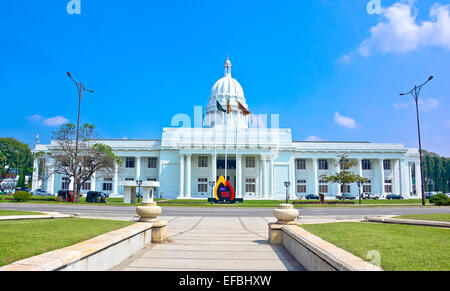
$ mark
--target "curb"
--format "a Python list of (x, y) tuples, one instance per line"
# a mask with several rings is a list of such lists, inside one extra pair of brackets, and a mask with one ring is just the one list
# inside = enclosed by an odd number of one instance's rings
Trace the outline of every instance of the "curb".
[(412, 225), (437, 227), (450, 228), (450, 222), (438, 221), (417, 220), (403, 219), (386, 218), (380, 217), (365, 217), (365, 220), (368, 222), (384, 223), (399, 224)]

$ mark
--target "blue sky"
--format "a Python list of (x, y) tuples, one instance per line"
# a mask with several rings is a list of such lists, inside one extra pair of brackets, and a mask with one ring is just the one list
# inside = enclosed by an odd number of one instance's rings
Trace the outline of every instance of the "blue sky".
[(157, 1), (81, 0), (81, 15), (68, 14), (65, 7), (69, 0), (23, 1), (2, 1), (0, 5), (0, 96), (2, 105), (0, 136), (10, 136), (31, 144), (38, 132), (42, 143), (48, 143), (54, 130), (64, 121), (76, 122), (77, 98), (74, 85), (66, 75), (67, 70), (96, 93), (84, 96), (82, 107), (82, 121), (95, 124), (101, 138), (160, 139), (162, 128), (169, 126), (174, 114), (183, 113), (193, 116), (193, 105), (207, 105), (211, 87), (223, 74), (223, 63), (228, 52), (233, 65), (233, 75), (242, 85), (251, 111), (260, 114), (280, 114), (280, 127), (292, 128), (294, 140), (368, 141), (401, 143), (409, 147), (418, 147), (414, 104), (411, 97), (400, 97), (399, 93), (410, 89), (431, 75), (436, 77), (422, 90), (421, 115), (423, 144), (425, 149), (450, 157), (450, 81), (450, 32), (449, 1), (395, 1), (381, 0), (381, 14), (369, 14), (366, 7), (369, 0), (276, 1), (272, 0), (219, 1), (211, 0)]

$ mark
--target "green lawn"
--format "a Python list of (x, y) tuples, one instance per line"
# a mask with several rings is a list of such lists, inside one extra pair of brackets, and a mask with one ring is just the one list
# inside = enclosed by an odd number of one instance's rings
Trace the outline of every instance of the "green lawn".
[(18, 211), (8, 210), (0, 210), (0, 216), (8, 216), (25, 215), (43, 215), (43, 213), (35, 212)]
[(439, 221), (450, 222), (450, 214), (421, 214), (419, 215), (404, 215), (395, 217), (393, 218), (400, 219), (407, 219), (420, 220), (424, 220)]
[(77, 243), (132, 224), (132, 222), (73, 218), (66, 218), (64, 219), (39, 220), (0, 221), (0, 266), (6, 265), (19, 260), (69, 246)]
[(365, 260), (370, 261), (365, 257), (369, 251), (375, 250), (381, 253), (381, 267), (387, 271), (450, 271), (450, 230), (430, 227), (404, 225), (365, 223), (331, 223), (329, 224), (303, 225), (301, 227), (325, 240), (358, 256)]

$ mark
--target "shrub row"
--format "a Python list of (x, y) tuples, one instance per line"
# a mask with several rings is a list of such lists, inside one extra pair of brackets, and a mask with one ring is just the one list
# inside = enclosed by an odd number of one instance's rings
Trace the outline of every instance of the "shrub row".
[(438, 194), (430, 197), (429, 202), (434, 204), (438, 206), (446, 206), (450, 205), (450, 200), (447, 195), (443, 194)]

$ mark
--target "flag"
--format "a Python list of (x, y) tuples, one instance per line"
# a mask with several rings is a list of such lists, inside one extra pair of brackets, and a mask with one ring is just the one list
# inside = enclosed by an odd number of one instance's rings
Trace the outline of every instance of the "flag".
[(230, 103), (229, 97), (227, 100), (227, 112), (225, 113), (229, 114), (232, 110)]
[(250, 115), (251, 113), (248, 109), (243, 106), (240, 102), (238, 102), (239, 110), (241, 110), (244, 116)]
[(217, 105), (217, 110), (222, 112), (226, 113), (228, 112), (224, 109), (223, 108), (219, 102), (220, 101), (216, 101)]

